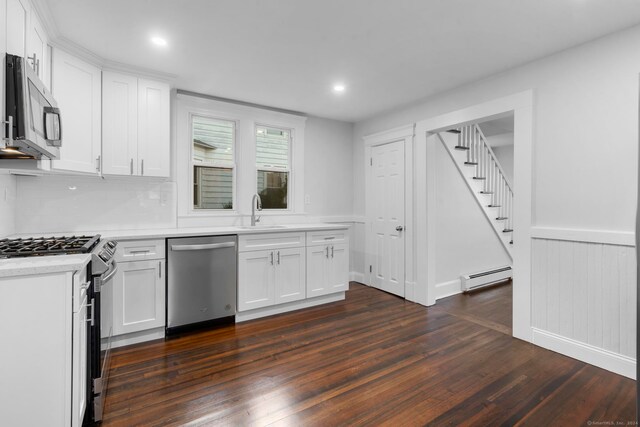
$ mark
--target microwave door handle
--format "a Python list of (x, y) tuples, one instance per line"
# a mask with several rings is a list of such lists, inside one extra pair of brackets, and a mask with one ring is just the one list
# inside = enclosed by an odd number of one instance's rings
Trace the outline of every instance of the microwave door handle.
[(7, 116), (7, 120), (0, 123), (5, 124), (8, 126), (8, 127), (6, 135), (8, 135), (2, 139), (10, 142), (14, 141), (13, 140), (13, 116)]

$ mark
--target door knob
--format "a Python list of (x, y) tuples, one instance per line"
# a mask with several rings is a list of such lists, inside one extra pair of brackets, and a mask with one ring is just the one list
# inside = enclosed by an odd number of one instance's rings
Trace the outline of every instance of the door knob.
[(403, 231), (404, 227), (402, 226), (397, 226), (395, 229), (395, 230), (401, 232), (399, 231)]

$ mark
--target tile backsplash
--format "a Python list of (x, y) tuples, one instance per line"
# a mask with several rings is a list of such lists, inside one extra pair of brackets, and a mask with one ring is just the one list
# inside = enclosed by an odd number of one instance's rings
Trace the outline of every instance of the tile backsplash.
[(5, 174), (0, 174), (0, 238), (14, 233), (16, 225), (15, 220), (16, 190), (16, 176)]
[(15, 208), (15, 232), (32, 234), (37, 233), (96, 231), (103, 230), (163, 228), (176, 226), (176, 186), (174, 182), (141, 180), (137, 181), (110, 178), (102, 179), (97, 177), (48, 175), (35, 177), (23, 176), (17, 177), (17, 194)]

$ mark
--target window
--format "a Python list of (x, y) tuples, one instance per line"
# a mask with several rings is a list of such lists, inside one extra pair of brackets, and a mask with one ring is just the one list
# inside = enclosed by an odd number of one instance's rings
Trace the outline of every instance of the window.
[(224, 120), (193, 115), (192, 120), (192, 159), (193, 181), (193, 209), (233, 209), (234, 183), (234, 170), (235, 166), (234, 153), (236, 127), (234, 121)]
[(291, 134), (290, 130), (261, 126), (256, 126), (256, 157), (257, 179), (257, 191), (261, 198), (263, 209), (288, 209), (289, 205), (290, 156)]

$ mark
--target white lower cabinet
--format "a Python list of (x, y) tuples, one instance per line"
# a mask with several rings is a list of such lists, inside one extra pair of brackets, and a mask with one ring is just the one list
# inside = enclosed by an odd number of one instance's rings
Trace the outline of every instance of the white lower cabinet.
[(70, 427), (81, 426), (87, 406), (86, 396), (87, 374), (87, 322), (86, 269), (76, 272), (45, 273), (11, 277), (0, 277), (0, 341), (3, 349), (0, 367), (0, 426), (51, 426)]
[(86, 272), (74, 274), (74, 290), (79, 285), (77, 294), (80, 300), (73, 314), (72, 353), (72, 411), (71, 426), (82, 426), (83, 419), (87, 406), (87, 368), (88, 358), (87, 354), (88, 338), (88, 324), (91, 320), (88, 316), (88, 304), (92, 304), (94, 301), (88, 301), (86, 291)]
[(145, 260), (119, 263), (117, 272), (113, 282), (113, 310), (114, 321), (113, 332), (114, 336), (147, 330), (165, 326), (165, 259)]
[[(307, 233), (307, 266), (306, 279), (307, 287), (306, 291), (307, 297), (315, 297), (348, 290), (349, 282), (349, 251), (348, 238), (345, 233), (340, 234), (328, 232), (322, 232), (320, 238), (316, 239), (318, 233), (314, 233), (314, 239), (309, 238), (312, 233)], [(345, 243), (331, 243), (336, 241)]]
[(238, 311), (244, 311), (305, 299), (305, 253), (304, 248), (277, 248), (279, 249), (245, 252), (238, 253)]

